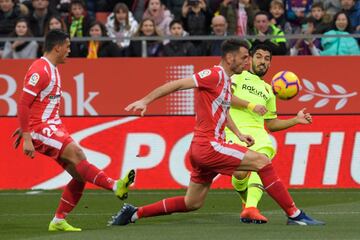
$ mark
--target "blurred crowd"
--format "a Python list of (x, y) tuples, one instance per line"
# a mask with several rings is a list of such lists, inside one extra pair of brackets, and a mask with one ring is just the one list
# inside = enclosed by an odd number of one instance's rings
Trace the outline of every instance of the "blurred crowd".
[[(0, 0), (0, 39), (4, 37), (17, 37), (14, 41), (0, 42), (0, 57), (5, 58), (35, 58), (42, 55), (42, 43), (35, 41), (24, 41), (21, 37), (43, 37), (50, 29), (61, 29), (69, 33), (70, 37), (92, 37), (91, 41), (72, 42), (70, 57), (96, 58), (103, 57), (138, 57), (143, 56), (142, 41), (132, 41), (123, 37), (144, 36), (172, 36), (176, 37), (191, 36), (232, 36), (243, 37), (249, 35), (257, 35), (256, 39), (249, 40), (252, 46), (259, 44), (267, 44), (272, 50), (274, 55), (315, 55), (360, 55), (359, 40), (350, 36), (313, 38), (312, 34), (337, 35), (348, 35), (354, 33), (360, 33), (360, 0), (86, 0)], [(165, 56), (221, 56), (221, 47), (222, 40), (197, 40), (191, 41), (181, 40), (146, 41), (146, 55), (150, 57)], [(308, 37), (300, 39), (288, 39), (284, 37), (289, 34), (303, 34)], [(108, 36), (117, 39), (112, 41), (97, 41), (100, 36)]]

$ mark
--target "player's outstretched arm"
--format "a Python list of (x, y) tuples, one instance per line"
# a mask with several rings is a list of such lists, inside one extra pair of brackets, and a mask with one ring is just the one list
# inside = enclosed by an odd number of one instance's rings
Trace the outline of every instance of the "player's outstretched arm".
[(125, 109), (127, 111), (141, 111), (141, 115), (142, 117), (145, 113), (147, 108), (147, 105), (157, 99), (179, 90), (183, 90), (193, 88), (197, 87), (196, 86), (194, 80), (191, 78), (184, 78), (167, 83), (155, 89), (143, 98), (128, 105)]
[(283, 130), (289, 128), (298, 124), (308, 124), (312, 123), (312, 118), (310, 114), (305, 112), (306, 108), (303, 108), (303, 109), (299, 111), (296, 117), (284, 120), (279, 119), (277, 118), (273, 119), (269, 119), (265, 121), (266, 127), (272, 132)]
[(255, 104), (245, 100), (237, 97), (233, 95), (232, 98), (231, 105), (236, 108), (240, 109), (242, 108), (246, 108), (256, 113), (261, 116), (265, 115), (267, 112), (268, 111), (266, 107), (262, 105), (258, 104)]

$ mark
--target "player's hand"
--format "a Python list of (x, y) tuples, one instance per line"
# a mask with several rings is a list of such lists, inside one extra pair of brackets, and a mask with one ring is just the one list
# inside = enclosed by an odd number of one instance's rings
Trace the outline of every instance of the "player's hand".
[(141, 111), (141, 116), (144, 116), (145, 112), (146, 112), (147, 106), (142, 100), (138, 100), (140, 101), (137, 101), (133, 103), (132, 103), (125, 108), (126, 111), (131, 111), (135, 112), (137, 111)]
[(34, 158), (35, 153), (35, 149), (31, 140), (24, 138), (23, 149), (24, 154), (29, 157), (32, 158)]
[(14, 137), (16, 137), (15, 141), (13, 143), (14, 148), (15, 148), (16, 150), (19, 145), (21, 141), (22, 137), (22, 132), (20, 128), (17, 128), (12, 135), (12, 139)]
[(298, 123), (303, 124), (308, 124), (312, 123), (312, 117), (310, 113), (307, 113), (305, 112), (306, 108), (303, 108), (303, 109), (299, 111), (296, 118)]
[(258, 104), (258, 105), (255, 106), (253, 110), (253, 112), (254, 112), (261, 116), (265, 115), (268, 111), (266, 107), (263, 105)]
[(241, 134), (239, 137), (240, 141), (244, 142), (248, 145), (246, 146), (249, 147), (253, 145), (254, 145), (255, 141), (253, 137), (249, 135)]

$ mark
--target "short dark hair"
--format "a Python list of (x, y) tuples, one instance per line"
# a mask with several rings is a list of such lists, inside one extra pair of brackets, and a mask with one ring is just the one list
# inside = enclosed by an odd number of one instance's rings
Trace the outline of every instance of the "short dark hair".
[(179, 19), (175, 19), (171, 21), (169, 25), (169, 29), (171, 29), (171, 28), (174, 24), (178, 24), (182, 26), (183, 28), (183, 22)]
[(229, 53), (238, 51), (241, 47), (243, 47), (249, 50), (249, 44), (248, 42), (243, 40), (237, 39), (233, 38), (235, 39), (230, 39), (226, 40), (221, 44), (222, 56), (223, 57), (224, 57)]
[(82, 8), (86, 9), (86, 5), (85, 5), (84, 1), (80, 0), (72, 0), (69, 5), (69, 8), (71, 11), (71, 7), (74, 5), (81, 5), (82, 7)]
[(251, 50), (251, 56), (253, 57), (257, 51), (257, 50), (261, 50), (266, 51), (270, 53), (270, 60), (272, 57), (272, 53), (271, 48), (267, 45), (263, 44), (259, 44), (254, 46), (253, 47)]
[(269, 13), (265, 11), (260, 11), (255, 14), (253, 19), (255, 20), (257, 16), (261, 15), (265, 15), (269, 21), (270, 19), (271, 21), (271, 17)]
[(313, 3), (311, 7), (311, 9), (318, 8), (322, 9), (324, 12), (324, 7), (322, 2), (316, 2), (318, 3)]
[(48, 32), (45, 38), (44, 49), (45, 52), (49, 52), (53, 50), (53, 49), (56, 45), (60, 45), (65, 43), (66, 39), (70, 39), (70, 36), (66, 33), (61, 30), (55, 29)]

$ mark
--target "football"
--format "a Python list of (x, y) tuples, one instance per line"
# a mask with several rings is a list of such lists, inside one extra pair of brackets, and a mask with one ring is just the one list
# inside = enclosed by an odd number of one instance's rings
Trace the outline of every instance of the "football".
[(272, 79), (271, 83), (274, 94), (280, 99), (284, 100), (288, 100), (296, 96), (298, 93), (300, 89), (300, 81), (299, 79), (293, 72), (289, 71), (281, 71), (274, 75)]

